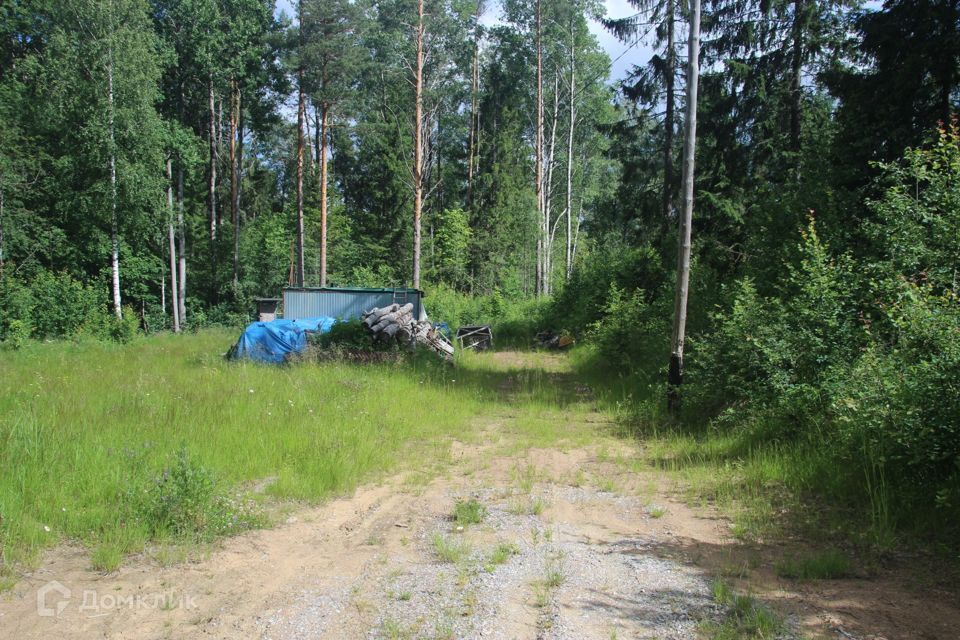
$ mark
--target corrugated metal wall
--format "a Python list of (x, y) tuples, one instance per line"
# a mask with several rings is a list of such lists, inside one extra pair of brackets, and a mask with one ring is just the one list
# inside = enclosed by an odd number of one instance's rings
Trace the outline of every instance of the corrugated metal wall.
[(403, 304), (410, 303), (414, 305), (414, 317), (420, 317), (422, 305), (422, 293), (412, 289), (353, 289), (329, 288), (323, 289), (289, 288), (283, 290), (283, 318), (293, 320), (310, 317), (327, 316), (343, 320), (357, 319), (362, 312), (396, 303)]

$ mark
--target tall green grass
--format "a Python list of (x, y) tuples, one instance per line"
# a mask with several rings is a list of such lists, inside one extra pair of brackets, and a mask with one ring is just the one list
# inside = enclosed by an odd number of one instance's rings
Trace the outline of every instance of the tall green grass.
[[(333, 362), (278, 367), (225, 361), (222, 357), (236, 335), (214, 329), (194, 335), (160, 335), (123, 345), (89, 342), (29, 343), (18, 351), (3, 352), (0, 365), (0, 561), (12, 565), (36, 561), (40, 550), (65, 539), (79, 540), (104, 559), (97, 565), (114, 566), (121, 555), (141, 549), (159, 535), (156, 523), (143, 516), (142, 502), (190, 499), (197, 487), (163, 486), (164, 478), (184, 458), (182, 476), (202, 480), (199, 493), (208, 504), (231, 502), (256, 484), (274, 498), (313, 501), (354, 488), (358, 483), (417, 461), (446, 459), (451, 438), (474, 443), (483, 424), (507, 415), (519, 417), (517, 430), (529, 429), (529, 442), (574, 435), (567, 426), (549, 430), (543, 417), (563, 407), (590, 409), (566, 390), (560, 373), (500, 365), (490, 355), (472, 354), (451, 367), (431, 358), (398, 363), (362, 365)], [(211, 476), (221, 497), (212, 496), (205, 476)], [(168, 509), (151, 510), (170, 521)]]

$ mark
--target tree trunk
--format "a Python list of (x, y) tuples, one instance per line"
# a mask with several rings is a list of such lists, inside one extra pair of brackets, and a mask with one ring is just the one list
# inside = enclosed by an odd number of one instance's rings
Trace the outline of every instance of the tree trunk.
[[(217, 152), (216, 115), (215, 92), (213, 75), (211, 71), (208, 80), (209, 136), (209, 181), (208, 188), (209, 210), (209, 235), (211, 244), (215, 243), (217, 235), (216, 185), (217, 175)], [(215, 252), (212, 246), (211, 250), (215, 265)]]
[(569, 122), (567, 153), (566, 214), (566, 240), (565, 263), (565, 279), (569, 282), (572, 272), (572, 206), (573, 184), (573, 148), (576, 113), (575, 101), (576, 97), (576, 73), (575, 34), (572, 20), (571, 23), (570, 61)]
[(328, 208), (327, 185), (327, 135), (329, 112), (329, 105), (323, 102), (318, 139), (320, 179), (320, 206), (321, 222), (320, 257), (320, 286), (324, 288), (327, 284), (327, 226)]
[(170, 286), (172, 326), (175, 333), (180, 333), (180, 326), (178, 296), (177, 257), (175, 235), (175, 219), (173, 187), (172, 159), (168, 157), (166, 164), (167, 176), (168, 232), (169, 255), (171, 287)]
[(416, 30), (415, 107), (414, 138), (414, 161), (413, 172), (414, 206), (413, 288), (420, 289), (421, 220), (423, 193), (423, 90), (424, 44), (425, 29), (424, 20), (424, 0), (418, 0), (418, 22)]
[(303, 184), (304, 162), (304, 131), (305, 109), (304, 70), (302, 60), (303, 50), (303, 0), (299, 1), (299, 17), (300, 59), (297, 72), (298, 97), (297, 134), (297, 174), (296, 197), (297, 220), (296, 251), (296, 267), (295, 271), (296, 285), (300, 287), (304, 286), (305, 267), (304, 246), (304, 199)]
[(118, 319), (122, 319), (122, 306), (120, 286), (119, 242), (119, 229), (117, 205), (117, 181), (116, 158), (115, 121), (115, 102), (113, 76), (114, 71), (112, 42), (108, 51), (108, 116), (110, 193), (111, 211), (111, 272), (113, 307), (114, 313)]
[(666, 86), (663, 161), (664, 165), (664, 178), (662, 198), (662, 208), (663, 224), (668, 225), (673, 213), (674, 179), (674, 158), (673, 154), (675, 95), (675, 0), (667, 0), (667, 35), (665, 81)]
[(546, 183), (543, 196), (544, 204), (543, 226), (544, 230), (544, 264), (543, 287), (545, 295), (550, 295), (552, 283), (552, 264), (554, 236), (554, 230), (551, 226), (552, 214), (553, 176), (556, 165), (556, 134), (559, 117), (559, 70), (555, 70), (554, 102), (551, 123), (551, 133), (550, 142), (546, 156)]
[[(794, 18), (792, 32), (793, 41), (791, 67), (791, 81), (790, 136), (791, 150), (798, 155), (801, 148), (802, 85), (803, 37), (805, 10), (804, 0), (794, 0)], [(793, 160), (796, 164), (798, 177), (799, 177), (799, 155)]]
[(536, 90), (537, 111), (536, 115), (535, 172), (538, 221), (537, 262), (537, 280), (536, 284), (537, 296), (545, 295), (544, 282), (545, 271), (544, 264), (545, 244), (544, 221), (545, 206), (543, 188), (543, 158), (544, 134), (543, 129), (544, 119), (543, 104), (542, 67), (542, 11), (541, 0), (536, 1), (536, 53), (537, 57)]
[(239, 129), (240, 95), (239, 87), (234, 79), (231, 83), (230, 137), (231, 190), (231, 220), (233, 227), (234, 244), (233, 251), (233, 269), (232, 278), (234, 289), (238, 288), (239, 280), (239, 241), (240, 237), (239, 206), (239, 182), (240, 178), (239, 161), (237, 150), (237, 137)]
[(680, 387), (683, 381), (683, 358), (689, 282), (691, 243), (691, 229), (694, 198), (694, 181), (696, 138), (696, 115), (698, 99), (700, 32), (700, 0), (690, 0), (691, 15), (689, 28), (687, 86), (683, 164), (683, 210), (679, 227), (679, 244), (671, 357), (668, 376), (668, 406), (673, 413), (678, 412), (680, 404)]
[(178, 285), (177, 296), (179, 312), (179, 317), (181, 324), (185, 324), (186, 320), (186, 245), (184, 215), (184, 172), (182, 159), (178, 164), (177, 185), (177, 229), (178, 251)]
[(4, 277), (4, 270), (5, 260), (4, 251), (5, 247), (4, 228), (4, 190), (2, 187), (2, 175), (0, 175), (0, 281), (2, 281)]
[(479, 69), (480, 19), (483, 5), (482, 1), (478, 0), (476, 10), (474, 29), (474, 45), (471, 74), (471, 119), (469, 139), (467, 200), (468, 207), (472, 212), (473, 206), (475, 161), (477, 153), (479, 128), (478, 100), (479, 96)]

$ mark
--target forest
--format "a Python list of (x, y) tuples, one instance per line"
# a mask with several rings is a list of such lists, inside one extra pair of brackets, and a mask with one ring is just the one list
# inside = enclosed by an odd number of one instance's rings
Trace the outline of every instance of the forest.
[[(527, 345), (537, 331), (550, 330), (576, 338), (576, 366), (622, 397), (618, 417), (634, 434), (674, 433), (677, 456), (766, 470), (760, 485), (833, 505), (865, 526), (871, 544), (888, 549), (900, 535), (957, 547), (960, 504), (960, 4), (946, 0), (687, 0), (629, 0), (633, 15), (610, 19), (600, 0), (296, 0), (280, 11), (273, 0), (7, 0), (0, 9), (0, 344), (8, 355), (44, 341), (137, 342), (155, 334), (241, 328), (251, 317), (256, 296), (277, 297), (284, 286), (410, 286), (424, 290), (430, 316), (451, 325), (490, 322), (501, 344)], [(652, 55), (616, 83), (591, 23)], [(686, 326), (676, 335), (680, 283)]]

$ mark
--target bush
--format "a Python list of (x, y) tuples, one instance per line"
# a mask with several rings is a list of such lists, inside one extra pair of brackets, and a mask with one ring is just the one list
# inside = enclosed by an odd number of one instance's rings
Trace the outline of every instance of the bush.
[(41, 271), (30, 281), (29, 286), (34, 302), (31, 312), (34, 337), (41, 339), (77, 336), (85, 327), (102, 321), (105, 313), (105, 300), (90, 286), (73, 279), (69, 274)]
[(845, 256), (833, 258), (817, 236), (815, 225), (812, 219), (799, 246), (800, 261), (797, 266), (787, 265), (780, 298), (761, 298), (750, 278), (740, 281), (734, 290), (730, 309), (713, 315), (714, 331), (696, 338), (697, 351), (693, 378), (707, 388), (701, 391), (711, 402), (728, 405), (751, 401), (748, 410), (766, 412), (785, 419), (784, 426), (798, 428), (807, 422), (819, 420), (844, 377), (865, 344), (867, 335), (851, 291), (857, 289), (851, 259)]
[(208, 540), (220, 535), (225, 535), (262, 524), (262, 518), (250, 508), (219, 493), (215, 476), (208, 470), (191, 459), (185, 448), (181, 448), (177, 453), (171, 467), (161, 472), (147, 488), (137, 510), (153, 537), (172, 536), (179, 539)]
[(889, 345), (874, 344), (859, 358), (833, 404), (837, 436), (848, 458), (866, 456), (882, 462), (887, 478), (896, 481), (908, 493), (919, 493), (913, 498), (926, 502), (935, 493), (940, 502), (957, 502), (955, 491), (960, 473), (960, 305), (954, 295), (934, 295), (932, 288), (904, 283), (899, 301), (886, 310), (898, 333)]
[(638, 291), (648, 303), (653, 295), (663, 286), (667, 275), (657, 251), (648, 245), (636, 248), (611, 245), (607, 248), (596, 252), (580, 263), (581, 267), (574, 271), (570, 280), (555, 297), (548, 312), (547, 322), (554, 331), (566, 331), (578, 337), (588, 332), (595, 323), (609, 314), (609, 308), (612, 302), (610, 295), (611, 291), (625, 292), (631, 296)]
[(643, 290), (636, 289), (629, 293), (612, 283), (606, 298), (606, 305), (602, 311), (602, 316), (587, 327), (587, 338), (594, 343), (605, 362), (627, 372), (642, 368), (650, 369), (649, 362), (666, 362), (663, 337), (669, 334), (669, 327), (661, 315), (654, 312)]

